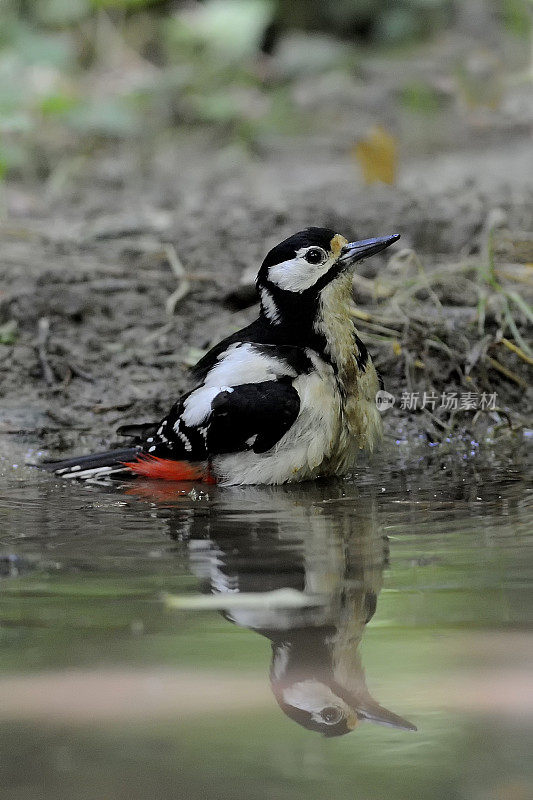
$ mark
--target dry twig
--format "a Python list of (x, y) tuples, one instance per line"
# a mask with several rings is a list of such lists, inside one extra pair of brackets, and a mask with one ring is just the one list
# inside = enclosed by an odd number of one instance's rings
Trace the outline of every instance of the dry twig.
[(166, 302), (165, 306), (167, 314), (171, 315), (174, 313), (177, 303), (187, 295), (190, 290), (191, 285), (184, 267), (173, 245), (168, 244), (164, 246), (164, 251), (171, 269), (178, 280), (178, 287), (169, 297)]
[(39, 319), (38, 324), (38, 329), (37, 348), (39, 359), (41, 366), (44, 380), (48, 386), (54, 386), (56, 383), (56, 379), (48, 360), (47, 347), (50, 329), (49, 320), (44, 317)]
[(523, 379), (507, 367), (503, 365), (498, 361), (492, 357), (488, 357), (488, 361), (491, 366), (502, 374), (510, 380), (525, 389), (529, 388), (528, 387), (528, 383)]
[(519, 347), (504, 337), (499, 342), (510, 350), (515, 353), (526, 363), (533, 366), (533, 359), (528, 355)]

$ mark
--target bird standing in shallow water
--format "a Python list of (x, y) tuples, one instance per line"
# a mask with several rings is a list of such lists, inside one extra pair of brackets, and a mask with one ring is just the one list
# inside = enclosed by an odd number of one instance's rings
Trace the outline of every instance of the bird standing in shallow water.
[(277, 484), (348, 473), (354, 466), (360, 449), (372, 450), (381, 433), (381, 419), (374, 400), (380, 385), (374, 365), (353, 323), (352, 277), (357, 262), (390, 246), (400, 235), (351, 242), (331, 229), (311, 227), (284, 240), (268, 253), (256, 277), (261, 309), (257, 320), (211, 349), (198, 363), (194, 371), (196, 388), (180, 398), (161, 422), (142, 426), (143, 439), (132, 447), (44, 464), (45, 468), (62, 476), (83, 478), (127, 474), (174, 480), (204, 480), (226, 484)]

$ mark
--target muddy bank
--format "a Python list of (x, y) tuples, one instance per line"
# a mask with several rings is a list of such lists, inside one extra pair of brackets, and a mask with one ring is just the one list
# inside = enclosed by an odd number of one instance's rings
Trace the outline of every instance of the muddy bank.
[[(385, 417), (391, 437), (441, 442), (461, 434), (509, 436), (526, 422), (531, 409), (525, 353), (504, 345), (506, 317), (501, 296), (480, 277), (480, 265), (490, 259), (499, 283), (524, 299), (531, 293), (531, 189), (522, 168), (529, 141), (519, 138), (508, 147), (441, 155), (452, 175), (435, 158), (432, 174), (427, 157), (405, 162), (397, 187), (365, 187), (352, 163), (309, 140), (306, 147), (275, 148), (259, 157), (232, 145), (221, 146), (209, 135), (167, 142), (144, 164), (122, 146), (108, 149), (59, 188), (11, 184), (6, 189), (7, 218), (0, 226), (2, 281), (0, 307), (3, 341), (0, 345), (1, 435), (19, 437), (55, 454), (119, 443), (114, 431), (119, 424), (158, 418), (188, 385), (188, 368), (208, 346), (247, 323), (256, 313), (255, 305), (237, 310), (226, 301), (246, 271), (253, 271), (269, 248), (288, 234), (309, 224), (328, 225), (354, 238), (400, 231), (403, 238), (389, 258), (378, 256), (362, 265), (354, 290), (360, 311), (360, 329), (397, 404)], [(440, 408), (442, 394), (451, 392), (483, 394), (497, 394), (490, 409)], [(400, 409), (403, 393), (437, 393), (437, 408)], [(527, 316), (511, 301), (510, 306), (519, 337), (527, 337)], [(510, 180), (502, 181), (501, 165), (507, 163)], [(489, 164), (498, 162), (501, 170), (494, 176)], [(478, 320), (482, 300), (484, 323)]]

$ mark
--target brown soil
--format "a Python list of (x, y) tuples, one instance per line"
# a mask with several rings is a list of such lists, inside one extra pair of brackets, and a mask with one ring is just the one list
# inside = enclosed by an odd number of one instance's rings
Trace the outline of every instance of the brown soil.
[[(46, 186), (14, 183), (4, 189), (8, 216), (0, 226), (1, 263), (0, 323), (16, 323), (15, 343), (0, 344), (0, 434), (19, 437), (54, 454), (118, 445), (115, 429), (121, 424), (159, 418), (187, 386), (187, 370), (205, 348), (254, 318), (255, 306), (233, 311), (225, 299), (238, 285), (244, 271), (259, 265), (267, 250), (286, 235), (308, 225), (328, 225), (353, 238), (400, 232), (403, 237), (386, 270), (387, 258), (378, 256), (363, 265), (355, 293), (361, 310), (371, 316), (360, 325), (390, 391), (399, 398), (403, 390), (497, 391), (499, 413), (445, 415), (389, 411), (387, 425), (392, 438), (443, 441), (466, 431), (480, 437), (521, 427), (527, 419), (527, 364), (521, 356), (498, 344), (501, 314), (497, 299), (489, 294), (484, 332), (477, 324), (478, 281), (476, 267), (486, 256), (488, 228), (495, 228), (495, 259), (509, 285), (523, 296), (532, 291), (528, 268), (531, 223), (530, 140), (523, 120), (502, 127), (500, 114), (496, 125), (462, 131), (460, 145), (405, 156), (397, 186), (364, 186), (346, 143), (324, 144), (321, 135), (265, 141), (255, 154), (210, 132), (158, 140), (147, 156), (122, 144), (111, 145)], [(171, 314), (165, 306), (183, 280), (174, 270), (182, 264), (190, 286)], [(392, 302), (414, 277), (419, 283), (399, 308)], [(516, 325), (527, 336), (525, 317), (516, 312)], [(439, 350), (427, 345), (435, 337), (445, 345)], [(495, 368), (490, 360), (501, 362), (508, 375)], [(419, 263), (431, 277), (427, 286)], [(397, 256), (406, 247), (414, 253)]]

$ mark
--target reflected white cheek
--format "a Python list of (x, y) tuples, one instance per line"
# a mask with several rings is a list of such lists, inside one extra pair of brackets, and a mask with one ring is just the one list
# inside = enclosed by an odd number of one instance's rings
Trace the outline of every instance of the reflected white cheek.
[(283, 698), (285, 702), (295, 707), (311, 712), (317, 712), (328, 705), (334, 705), (338, 703), (339, 699), (326, 684), (314, 679), (308, 679), (302, 681), (296, 682), (284, 689), (283, 694)]

